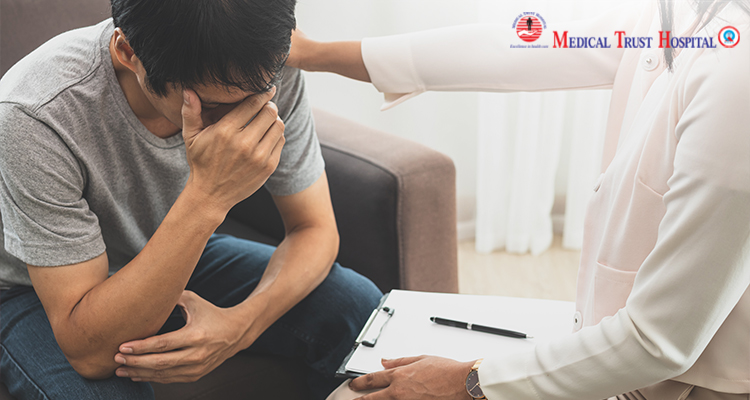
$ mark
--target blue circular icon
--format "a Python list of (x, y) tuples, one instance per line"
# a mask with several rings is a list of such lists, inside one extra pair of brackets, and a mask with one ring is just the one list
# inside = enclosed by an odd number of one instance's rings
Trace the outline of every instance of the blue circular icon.
[(731, 26), (726, 26), (719, 31), (718, 38), (721, 45), (725, 47), (730, 48), (735, 47), (739, 43), (740, 39), (740, 32), (735, 28)]

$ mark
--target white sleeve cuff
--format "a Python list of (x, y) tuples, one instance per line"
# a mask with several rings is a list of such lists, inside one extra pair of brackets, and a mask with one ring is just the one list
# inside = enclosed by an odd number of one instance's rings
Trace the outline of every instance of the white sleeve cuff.
[(531, 355), (527, 352), (490, 357), (486, 357), (480, 366), (479, 371), (479, 381), (483, 392), (488, 400), (500, 400), (504, 399), (521, 400), (538, 400), (540, 399), (533, 386), (528, 378), (527, 363)]
[(362, 55), (364, 63), (372, 82), (376, 89), (385, 95), (385, 101), (380, 110), (387, 110), (411, 98), (423, 93), (425, 89), (415, 69), (411, 49), (411, 41), (409, 35), (397, 35), (375, 38), (367, 38), (362, 40)]

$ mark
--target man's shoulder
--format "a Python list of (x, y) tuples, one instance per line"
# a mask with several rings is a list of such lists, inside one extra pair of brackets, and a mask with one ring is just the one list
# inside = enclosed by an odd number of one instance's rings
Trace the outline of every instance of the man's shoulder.
[(108, 20), (96, 25), (73, 30), (63, 33), (51, 39), (27, 55), (7, 71), (0, 81), (0, 102), (18, 104), (30, 110), (34, 110), (52, 100), (65, 90), (83, 81), (92, 74), (101, 63), (101, 38), (107, 26)]
[(280, 115), (284, 120), (284, 117), (288, 117), (293, 113), (308, 110), (299, 110), (299, 103), (306, 100), (304, 76), (300, 70), (296, 68), (285, 66), (280, 73), (280, 80), (277, 85), (278, 89), (276, 97), (273, 101), (278, 105)]
[(303, 75), (300, 69), (288, 66), (284, 66), (281, 71), (280, 76), (281, 80), (280, 84), (282, 88), (294, 89), (298, 85), (300, 81), (303, 81)]

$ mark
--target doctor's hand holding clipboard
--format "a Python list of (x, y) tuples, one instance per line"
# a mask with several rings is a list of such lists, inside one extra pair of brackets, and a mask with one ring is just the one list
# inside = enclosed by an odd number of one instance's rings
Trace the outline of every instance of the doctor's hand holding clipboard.
[[(521, 18), (515, 24), (467, 25), (351, 42), (320, 43), (295, 32), (288, 64), (311, 71), (326, 71), (373, 83), (385, 95), (386, 109), (428, 90), (501, 92), (609, 88), (613, 90), (603, 150), (602, 175), (587, 209), (576, 302), (575, 334), (517, 354), (496, 354), (489, 348), (481, 366), (431, 357), (384, 361), (385, 370), (352, 380), (347, 398), (380, 399), (551, 399), (747, 399), (750, 392), (750, 331), (750, 295), (746, 295), (750, 280), (750, 27), (750, 0), (721, 1), (709, 0), (672, 1), (656, 0), (637, 4), (626, 4), (596, 18), (565, 23), (544, 14), (549, 25)], [(481, 388), (481, 395), (469, 391), (469, 386)], [(469, 379), (474, 371), (476, 385)]]

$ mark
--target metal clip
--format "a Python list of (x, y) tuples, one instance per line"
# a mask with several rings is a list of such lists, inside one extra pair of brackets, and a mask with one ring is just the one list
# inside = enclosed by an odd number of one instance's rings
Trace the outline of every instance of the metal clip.
[[(357, 342), (362, 344), (367, 347), (374, 347), (383, 331), (384, 327), (394, 314), (395, 310), (394, 308), (384, 307), (383, 308), (374, 310), (357, 340)], [(377, 331), (377, 335), (368, 335), (372, 329), (372, 331)], [(366, 340), (365, 336), (369, 336)], [(385, 313), (385, 314), (379, 312), (381, 311)]]

